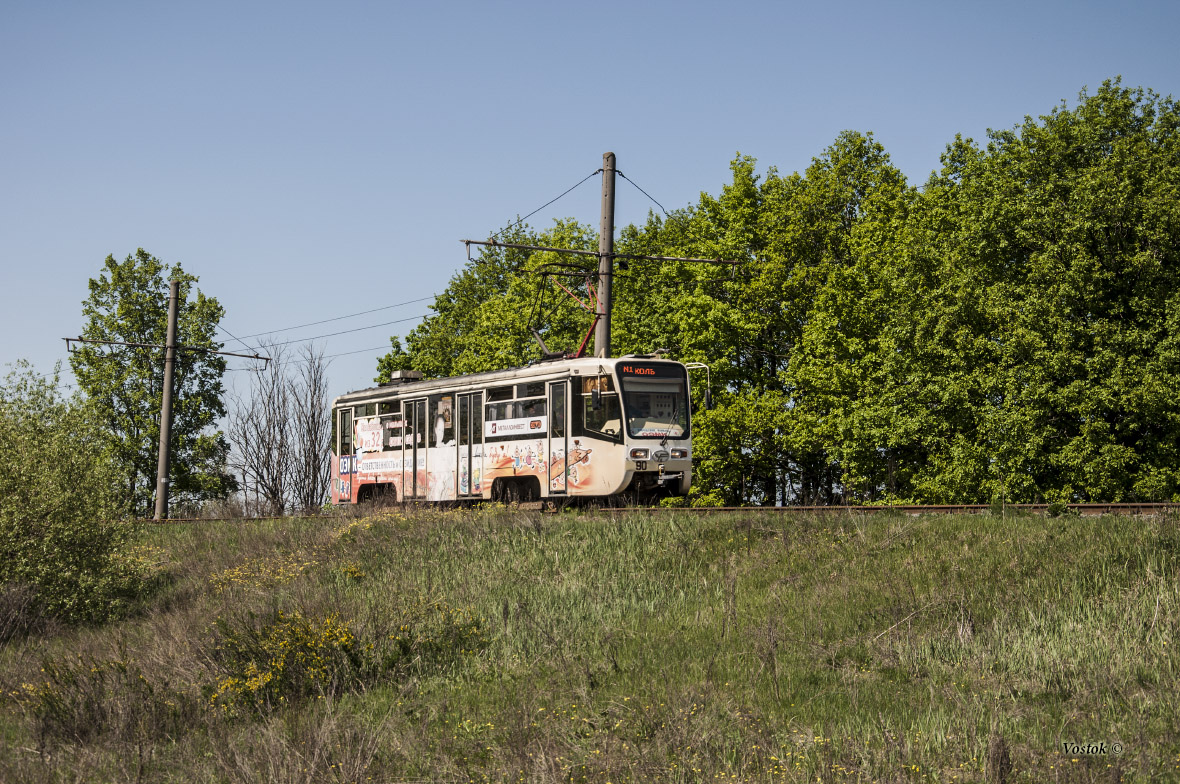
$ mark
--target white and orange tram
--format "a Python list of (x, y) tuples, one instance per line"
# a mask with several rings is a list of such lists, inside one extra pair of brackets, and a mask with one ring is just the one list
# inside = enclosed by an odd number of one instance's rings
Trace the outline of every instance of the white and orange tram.
[(655, 356), (633, 355), (616, 358), (583, 357), (544, 361), (521, 368), (432, 380), (412, 371), (397, 372), (390, 383), (336, 397), (333, 403), (332, 503), (355, 503), (377, 498), (442, 502), (486, 499), (510, 501), (621, 496), (641, 500), (665, 494), (686, 495), (692, 482), (689, 378), (685, 365)]

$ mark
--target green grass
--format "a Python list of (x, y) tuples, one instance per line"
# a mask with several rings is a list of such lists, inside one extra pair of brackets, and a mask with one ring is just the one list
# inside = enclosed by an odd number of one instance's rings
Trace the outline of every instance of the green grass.
[[(1006, 747), (1013, 781), (1167, 781), (1180, 779), (1180, 695), (1177, 690), (1180, 528), (1175, 518), (1048, 518), (1029, 516), (795, 516), (567, 513), (552, 515), (494, 507), (471, 511), (412, 511), (306, 521), (232, 521), (145, 529), (144, 541), (163, 565), (165, 583), (139, 615), (125, 622), (11, 641), (0, 652), (2, 780), (93, 781), (985, 781), (989, 743)], [(1062, 742), (1123, 744), (1122, 755), (1063, 755)]]

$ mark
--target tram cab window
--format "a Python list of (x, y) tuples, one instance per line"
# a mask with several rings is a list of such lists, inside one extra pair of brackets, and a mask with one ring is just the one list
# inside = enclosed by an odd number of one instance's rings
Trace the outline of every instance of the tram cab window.
[(401, 412), (401, 406), (400, 402), (384, 402), (377, 404), (377, 414), (382, 415), (392, 414)]
[(620, 376), (628, 434), (634, 438), (688, 438), (689, 410), (687, 390), (687, 380), (684, 370), (679, 366), (666, 363), (620, 364)]
[(583, 378), (580, 393), (573, 402), (572, 409), (574, 417), (572, 435), (596, 437), (618, 442), (622, 442), (622, 416), (618, 393), (610, 376), (604, 375)]

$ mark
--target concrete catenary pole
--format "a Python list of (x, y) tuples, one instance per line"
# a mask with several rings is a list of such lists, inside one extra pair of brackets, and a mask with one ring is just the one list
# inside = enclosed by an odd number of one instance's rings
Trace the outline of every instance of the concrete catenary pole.
[(171, 280), (170, 285), (166, 349), (160, 422), (160, 435), (155, 506), (155, 520), (163, 520), (168, 518), (169, 490), (170, 434), (172, 423), (172, 405), (174, 370), (177, 346), (177, 330), (180, 280)]
[(614, 152), (608, 152), (603, 155), (603, 180), (598, 272), (599, 318), (595, 332), (595, 355), (599, 357), (611, 357), (611, 324), (613, 269), (613, 240), (615, 201), (616, 158)]

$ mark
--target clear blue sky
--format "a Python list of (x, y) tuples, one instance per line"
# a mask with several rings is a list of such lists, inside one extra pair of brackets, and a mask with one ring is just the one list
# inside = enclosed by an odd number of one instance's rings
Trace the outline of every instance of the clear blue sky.
[[(670, 210), (720, 190), (738, 151), (785, 172), (802, 169), (846, 128), (872, 132), (914, 184), (925, 179), (956, 132), (982, 140), (987, 128), (1011, 127), (1119, 74), (1125, 84), (1180, 95), (1180, 3), (1008, 2), (687, 3), (303, 2), (100, 3), (6, 1), (0, 14), (0, 318), (0, 366), (25, 357), (45, 372), (67, 355), (60, 337), (78, 335), (87, 283), (109, 253), (121, 259), (140, 247), (201, 277), (199, 287), (226, 306), (225, 327), (240, 336), (434, 295), (466, 261), (461, 238), (480, 238), (539, 206), (600, 166), (603, 151), (615, 151), (620, 169)], [(567, 215), (597, 226), (600, 193), (594, 179), (529, 222), (539, 228)], [(333, 360), (332, 394), (369, 385), (380, 349)], [(287, 340), (425, 314), (425, 303), (283, 334)], [(383, 346), (411, 322), (321, 340), (327, 354)], [(651, 203), (620, 180), (617, 224), (644, 220)]]

